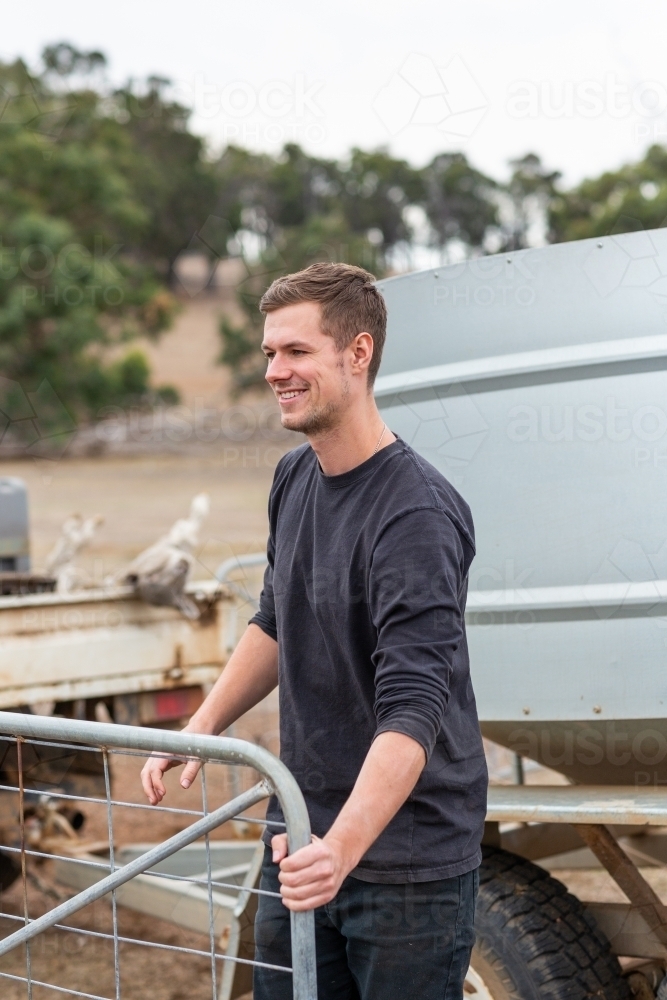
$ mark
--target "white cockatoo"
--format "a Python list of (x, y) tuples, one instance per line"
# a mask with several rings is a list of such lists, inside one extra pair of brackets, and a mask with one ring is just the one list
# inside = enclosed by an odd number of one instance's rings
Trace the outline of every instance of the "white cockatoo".
[(89, 544), (98, 528), (105, 520), (100, 514), (84, 519), (80, 514), (74, 514), (65, 520), (58, 540), (46, 559), (45, 568), (46, 573), (56, 578), (58, 593), (69, 592), (85, 584), (88, 575), (72, 564), (79, 552)]
[(210, 509), (209, 497), (205, 492), (193, 497), (188, 518), (177, 520), (168, 533), (140, 554), (119, 576), (119, 581), (133, 586), (137, 592), (147, 603), (177, 607), (187, 618), (194, 619), (199, 617), (198, 605), (185, 594), (184, 589), (194, 561), (192, 553), (198, 543), (201, 526)]

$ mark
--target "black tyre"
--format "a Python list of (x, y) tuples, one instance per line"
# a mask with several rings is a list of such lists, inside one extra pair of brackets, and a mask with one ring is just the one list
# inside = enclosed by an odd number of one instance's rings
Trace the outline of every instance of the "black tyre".
[(520, 857), (495, 848), (484, 848), (476, 915), (477, 939), (465, 988), (467, 998), (479, 1000), (605, 1000), (631, 1000), (632, 994), (606, 939), (579, 900), (544, 870)]

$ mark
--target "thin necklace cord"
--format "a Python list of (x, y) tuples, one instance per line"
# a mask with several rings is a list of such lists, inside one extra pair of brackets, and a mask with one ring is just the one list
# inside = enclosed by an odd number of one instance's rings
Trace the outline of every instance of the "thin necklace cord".
[(379, 438), (372, 457), (378, 452), (381, 443), (387, 428), (384, 422), (383, 427), (381, 434)]

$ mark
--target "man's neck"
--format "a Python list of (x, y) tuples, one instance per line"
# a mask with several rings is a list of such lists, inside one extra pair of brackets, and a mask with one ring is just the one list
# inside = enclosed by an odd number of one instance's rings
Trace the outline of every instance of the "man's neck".
[(328, 476), (340, 475), (353, 469), (369, 459), (373, 454), (394, 442), (396, 438), (385, 425), (372, 397), (362, 409), (346, 413), (335, 427), (309, 437), (309, 441), (318, 458), (323, 473)]

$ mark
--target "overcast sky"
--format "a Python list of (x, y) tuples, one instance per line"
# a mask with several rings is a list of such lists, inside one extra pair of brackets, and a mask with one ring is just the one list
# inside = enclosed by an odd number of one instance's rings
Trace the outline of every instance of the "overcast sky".
[(34, 67), (44, 44), (67, 39), (81, 49), (103, 49), (109, 60), (109, 76), (117, 82), (154, 74), (171, 78), (182, 101), (194, 107), (192, 127), (208, 137), (215, 148), (230, 140), (257, 149), (277, 150), (284, 141), (297, 141), (314, 154), (340, 157), (355, 144), (369, 149), (381, 145), (419, 165), (443, 150), (463, 149), (475, 165), (499, 178), (505, 176), (509, 159), (534, 150), (549, 167), (562, 170), (568, 183), (638, 158), (652, 141), (667, 141), (667, 4), (662, 0), (541, 0), (470, 0), (466, 3), (435, 0), (340, 0), (322, 6), (301, 0), (252, 0), (232, 4), (213, 0), (115, 0), (110, 4), (91, 4), (89, 0), (32, 0), (29, 17), (21, 4), (4, 5), (0, 55), (5, 60), (21, 55)]

